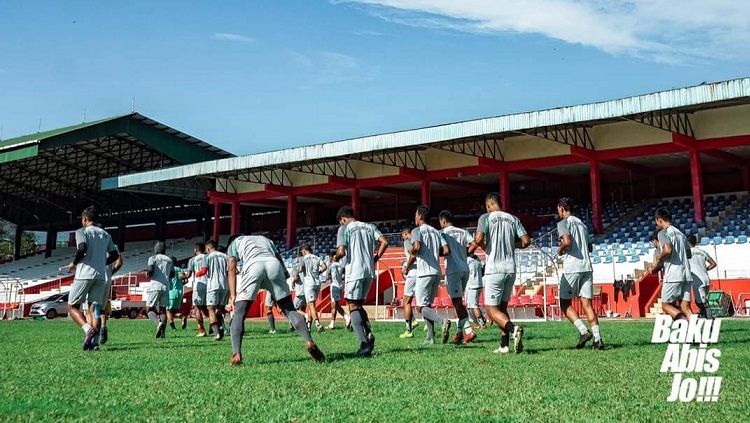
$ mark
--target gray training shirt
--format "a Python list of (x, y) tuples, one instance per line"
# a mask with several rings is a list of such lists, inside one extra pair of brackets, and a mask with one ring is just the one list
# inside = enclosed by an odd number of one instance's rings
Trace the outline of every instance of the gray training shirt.
[(483, 283), (482, 279), (483, 275), (483, 263), (477, 258), (470, 256), (467, 258), (467, 262), (469, 270), (469, 279), (467, 284), (467, 288), (478, 289), (483, 287)]
[(692, 256), (689, 261), (690, 268), (693, 280), (693, 282), (699, 281), (706, 286), (710, 285), (710, 281), (707, 269), (709, 255), (701, 249), (697, 247), (692, 247), (691, 252)]
[(228, 290), (228, 268), (227, 255), (221, 252), (213, 251), (206, 256), (206, 265), (208, 269), (208, 272), (206, 276), (207, 280), (207, 291), (224, 290)]
[(243, 262), (243, 272), (255, 262), (278, 261), (276, 248), (272, 241), (263, 236), (240, 236), (235, 239), (229, 247), (227, 255)]
[(569, 274), (591, 272), (593, 271), (592, 265), (589, 253), (589, 235), (585, 224), (578, 218), (573, 215), (561, 220), (557, 225), (558, 234), (561, 239), (566, 235), (570, 236), (571, 241), (563, 257), (563, 274)]
[(322, 262), (319, 257), (313, 254), (307, 254), (307, 255), (300, 257), (300, 274), (304, 274), (305, 278), (306, 277), (312, 278), (315, 284), (320, 284), (320, 267)]
[(332, 262), (328, 267), (329, 272), (331, 279), (331, 286), (339, 288), (343, 288), (344, 275), (343, 273), (344, 269), (342, 265), (338, 262)]
[(515, 258), (516, 238), (519, 238), (527, 234), (519, 219), (515, 216), (502, 211), (495, 211), (490, 213), (486, 213), (479, 217), (477, 232), (484, 234), (484, 248), (486, 255), (485, 274), (491, 275), (501, 273), (512, 274), (516, 272), (516, 267)]
[(194, 279), (195, 283), (206, 283), (206, 276), (204, 275), (199, 277), (194, 275), (202, 268), (206, 266), (206, 254), (200, 253), (189, 259), (188, 265), (188, 270), (192, 272)]
[[(409, 259), (411, 254), (410, 254), (412, 247), (412, 243), (410, 239), (406, 239), (405, 241), (404, 239), (404, 251), (405, 259), (404, 264), (408, 262)], [(410, 266), (412, 267), (407, 268), (407, 273), (413, 270), (416, 270), (416, 261)]]
[(688, 282), (692, 281), (692, 276), (689, 264), (690, 254), (689, 245), (685, 236), (680, 230), (671, 225), (658, 233), (658, 239), (662, 250), (665, 245), (672, 245), (672, 252), (664, 261), (664, 273), (663, 282)]
[(90, 280), (105, 280), (107, 277), (107, 262), (108, 253), (117, 251), (110, 235), (103, 229), (93, 225), (91, 225), (78, 229), (75, 233), (76, 246), (82, 244), (86, 244), (86, 252), (83, 258), (77, 265), (75, 275), (75, 279)]
[(446, 274), (462, 273), (469, 271), (467, 260), (467, 245), (473, 241), (473, 236), (466, 230), (452, 226), (448, 226), (441, 231), (450, 249), (451, 254), (446, 259)]
[(151, 276), (151, 283), (147, 291), (155, 291), (168, 290), (170, 285), (170, 274), (174, 267), (174, 265), (170, 257), (162, 254), (156, 254), (148, 258), (148, 265), (149, 267), (153, 266), (153, 272)]
[(440, 252), (443, 246), (447, 245), (445, 240), (441, 233), (431, 226), (426, 224), (423, 224), (412, 230), (411, 238), (413, 243), (420, 242), (421, 246), (416, 258), (417, 268), (417, 276), (423, 276), (440, 275), (439, 258)]
[(375, 243), (382, 235), (375, 225), (354, 220), (345, 225), (340, 226), (337, 235), (337, 246), (344, 246), (346, 250), (346, 269), (345, 276), (346, 280), (351, 281), (363, 279), (372, 279), (374, 276), (374, 263)]

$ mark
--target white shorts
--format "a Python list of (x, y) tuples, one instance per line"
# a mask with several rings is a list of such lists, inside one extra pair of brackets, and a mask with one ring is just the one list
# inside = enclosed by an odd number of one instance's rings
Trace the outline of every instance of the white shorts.
[(206, 304), (207, 287), (206, 283), (195, 283), (195, 287), (192, 292), (192, 301), (194, 306), (202, 307), (207, 305)]
[(417, 273), (416, 269), (411, 269), (407, 274), (405, 280), (404, 292), (403, 296), (414, 297), (415, 293), (416, 283), (417, 277)]
[(580, 273), (568, 273), (563, 275), (560, 280), (559, 287), (559, 298), (567, 300), (579, 297), (589, 299), (593, 299), (593, 272), (582, 272)]
[(207, 292), (206, 299), (206, 305), (213, 307), (226, 306), (228, 302), (228, 290), (224, 289), (218, 289), (212, 290)]
[(304, 294), (306, 302), (315, 304), (318, 300), (320, 289), (320, 285), (316, 283), (314, 279), (310, 277), (304, 277), (303, 282)]
[(417, 276), (415, 291), (416, 307), (431, 307), (432, 304), (437, 293), (440, 279), (440, 275), (426, 275), (424, 276)]
[(169, 292), (166, 288), (162, 290), (158, 290), (146, 291), (146, 308), (164, 308), (168, 307), (169, 301)]
[(662, 302), (670, 304), (674, 303), (679, 300), (682, 301), (690, 301), (691, 282), (685, 281), (683, 282), (665, 282), (662, 284), (661, 295)]
[(481, 292), (482, 292), (482, 287), (467, 287), (465, 291), (465, 297), (466, 307), (470, 309), (479, 308)]
[(303, 294), (296, 294), (293, 303), (294, 308), (298, 310), (300, 310), (306, 306), (306, 301)]
[(459, 299), (462, 297), (468, 283), (469, 275), (468, 271), (464, 272), (456, 272), (446, 275), (446, 285), (449, 295), (451, 299)]
[(345, 283), (345, 296), (346, 300), (361, 301), (365, 300), (369, 292), (370, 287), (372, 283), (372, 278), (363, 278), (365, 279), (347, 280)]
[(266, 291), (265, 296), (264, 304), (266, 308), (272, 308), (274, 304), (274, 300), (272, 295), (271, 292)]
[(290, 295), (289, 286), (287, 285), (283, 267), (277, 260), (269, 261), (256, 262), (244, 267), (242, 272), (238, 276), (236, 301), (254, 301), (260, 289), (264, 289), (270, 292), (277, 301), (285, 298)]
[(336, 303), (340, 302), (342, 297), (341, 294), (342, 290), (341, 287), (331, 285), (330, 289), (332, 302)]
[(111, 299), (111, 281), (107, 281), (105, 280), (104, 286), (103, 288), (101, 300), (99, 303), (102, 307), (106, 306)]
[(693, 297), (695, 302), (705, 304), (707, 301), (710, 284), (705, 282), (698, 279), (694, 276), (691, 284), (693, 293)]
[(485, 304), (489, 306), (499, 306), (500, 304), (509, 302), (510, 298), (512, 294), (515, 280), (515, 273), (499, 273), (495, 274), (485, 275), (483, 278)]
[(68, 304), (73, 305), (79, 305), (85, 302), (91, 304), (98, 303), (102, 300), (105, 283), (104, 279), (75, 279), (70, 290)]

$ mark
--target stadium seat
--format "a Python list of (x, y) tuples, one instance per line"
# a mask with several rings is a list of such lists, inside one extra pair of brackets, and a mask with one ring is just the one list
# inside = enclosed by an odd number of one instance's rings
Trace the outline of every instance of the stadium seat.
[(737, 244), (743, 244), (747, 243), (747, 236), (743, 235), (739, 235), (737, 240)]
[(700, 244), (702, 246), (706, 246), (710, 245), (710, 238), (706, 237), (701, 237)]
[(724, 239), (724, 244), (734, 244), (735, 242), (735, 240), (734, 236), (730, 236), (732, 235), (728, 236)]

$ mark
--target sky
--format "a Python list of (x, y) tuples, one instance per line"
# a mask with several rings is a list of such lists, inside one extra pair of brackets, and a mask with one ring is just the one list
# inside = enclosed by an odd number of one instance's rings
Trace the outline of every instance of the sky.
[(529, 0), (525, 1), (483, 0), (291, 0), (199, 2), (193, 1), (64, 2), (0, 0), (0, 123), (2, 139), (135, 111), (238, 155), (254, 153), (444, 123), (610, 99), (750, 75), (750, 2), (723, 0), (647, 0)]

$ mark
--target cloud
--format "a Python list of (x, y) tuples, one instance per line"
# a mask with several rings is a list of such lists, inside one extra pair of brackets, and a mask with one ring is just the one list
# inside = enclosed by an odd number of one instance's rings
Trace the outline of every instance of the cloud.
[(359, 60), (346, 54), (328, 51), (315, 51), (307, 53), (292, 52), (293, 59), (305, 72), (311, 82), (317, 85), (337, 84), (351, 82), (360, 82), (372, 79), (374, 75), (373, 71), (370, 67), (366, 66)]
[(212, 37), (213, 39), (223, 41), (237, 42), (247, 44), (255, 43), (255, 39), (243, 35), (231, 33), (214, 33)]
[(746, 61), (750, 51), (750, 2), (729, 0), (526, 0), (331, 0), (334, 4), (349, 3), (363, 5), (369, 13), (391, 22), (419, 27), (437, 28), (487, 34), (537, 34), (569, 43), (595, 48), (611, 54), (632, 56), (660, 62), (683, 62), (704, 61), (716, 58)]
[(360, 30), (356, 30), (352, 32), (353, 35), (360, 36), (380, 36), (385, 35), (381, 32), (370, 30), (362, 29)]

